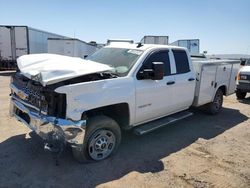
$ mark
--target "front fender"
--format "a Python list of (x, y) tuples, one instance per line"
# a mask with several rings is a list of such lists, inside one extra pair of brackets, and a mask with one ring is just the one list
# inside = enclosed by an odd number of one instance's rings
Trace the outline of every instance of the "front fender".
[[(83, 112), (89, 110), (101, 107), (119, 103), (128, 103), (129, 107), (130, 113), (134, 115), (135, 98), (134, 83), (132, 78), (126, 77), (120, 77), (122, 78), (117, 78), (87, 82), (70, 85), (63, 86), (56, 89), (56, 92), (61, 93), (66, 93), (67, 103), (67, 107), (66, 114), (67, 118), (75, 120), (80, 120)], [(130, 122), (134, 122), (134, 116), (131, 116)]]

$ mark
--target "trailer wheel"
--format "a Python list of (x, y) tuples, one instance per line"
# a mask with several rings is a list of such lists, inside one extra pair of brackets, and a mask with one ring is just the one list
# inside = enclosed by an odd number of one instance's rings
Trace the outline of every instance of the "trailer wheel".
[(236, 93), (237, 99), (244, 99), (247, 93), (245, 92), (240, 91), (242, 90), (236, 89)]
[(207, 105), (208, 114), (209, 113), (211, 114), (214, 115), (220, 112), (222, 108), (223, 100), (223, 91), (220, 89), (219, 88), (216, 92), (216, 93), (212, 102)]
[(121, 131), (119, 125), (112, 119), (106, 116), (102, 115), (98, 116), (96, 116), (89, 119), (88, 122), (85, 136), (84, 143), (81, 148), (72, 148), (72, 152), (74, 157), (78, 162), (82, 163), (86, 163), (103, 160), (107, 158), (116, 152), (121, 141)]

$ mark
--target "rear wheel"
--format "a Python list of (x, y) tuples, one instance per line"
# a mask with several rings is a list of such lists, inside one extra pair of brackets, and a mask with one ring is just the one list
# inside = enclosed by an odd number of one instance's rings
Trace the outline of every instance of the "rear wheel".
[(242, 90), (236, 89), (236, 93), (237, 99), (244, 99), (245, 98), (247, 93), (245, 92), (240, 91)]
[(95, 161), (99, 161), (103, 160), (107, 158), (116, 152), (120, 143), (121, 139), (121, 131), (119, 125), (112, 119), (106, 116), (100, 115), (102, 116), (91, 117), (88, 121), (86, 132), (85, 136), (84, 143), (81, 148), (72, 148), (73, 155), (75, 159), (81, 163), (91, 162)]
[(223, 91), (220, 89), (219, 88), (216, 92), (216, 93), (212, 102), (207, 105), (207, 109), (210, 114), (214, 115), (218, 113), (219, 113), (222, 108), (223, 100)]

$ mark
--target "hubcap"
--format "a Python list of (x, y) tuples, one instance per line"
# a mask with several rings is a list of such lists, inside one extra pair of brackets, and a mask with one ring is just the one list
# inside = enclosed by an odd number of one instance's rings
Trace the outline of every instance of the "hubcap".
[(215, 103), (215, 107), (216, 109), (220, 109), (222, 104), (222, 99), (220, 95), (218, 94), (217, 93), (214, 103)]
[(89, 144), (88, 149), (90, 157), (95, 160), (101, 160), (107, 158), (112, 152), (114, 150), (116, 141), (114, 133), (109, 130), (108, 130), (100, 129), (102, 130), (97, 130), (91, 137), (89, 141)]

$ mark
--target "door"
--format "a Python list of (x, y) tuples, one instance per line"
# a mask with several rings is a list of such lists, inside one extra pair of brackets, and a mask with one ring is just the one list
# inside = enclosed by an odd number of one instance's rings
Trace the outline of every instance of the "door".
[(232, 63), (231, 73), (229, 86), (228, 91), (227, 95), (228, 93), (228, 95), (234, 93), (236, 89), (236, 79), (240, 66), (240, 64), (238, 63), (234, 63), (233, 65)]
[(228, 88), (230, 81), (231, 72), (232, 68), (232, 64), (228, 64), (225, 63), (218, 65), (216, 76), (216, 82), (217, 86), (225, 85), (227, 90), (228, 90)]
[(167, 115), (173, 111), (174, 97), (174, 77), (171, 73), (170, 63), (169, 56), (169, 50), (163, 50), (159, 51), (156, 51), (150, 54), (143, 64), (141, 68), (138, 72), (144, 69), (152, 68), (152, 62), (164, 62), (164, 78), (161, 80), (140, 80), (137, 78), (135, 78), (136, 88), (136, 115), (135, 119), (137, 124), (161, 117)]
[(11, 31), (10, 27), (0, 26), (0, 61), (1, 59), (4, 60), (12, 60), (12, 56), (11, 39), (11, 34), (10, 30)]
[(16, 54), (16, 58), (20, 57), (20, 56), (28, 54), (27, 32), (27, 27), (15, 27), (14, 34), (15, 32), (15, 44)]
[(196, 82), (194, 71), (191, 70), (190, 66), (190, 62), (188, 58), (187, 54), (185, 50), (175, 49), (172, 52), (174, 57), (176, 68), (176, 74), (174, 75), (175, 79), (174, 94), (175, 92), (174, 99), (175, 103), (176, 103), (174, 107), (175, 111), (179, 111), (190, 107), (193, 102), (195, 89), (195, 80)]
[(196, 95), (198, 98), (196, 106), (200, 106), (201, 105), (206, 104), (212, 101), (213, 96), (215, 92), (215, 82), (216, 72), (217, 66), (216, 66), (212, 64), (210, 65), (206, 65), (202, 66), (201, 70), (200, 79), (198, 84), (199, 89)]

